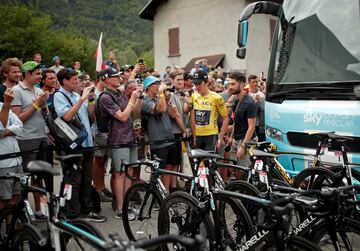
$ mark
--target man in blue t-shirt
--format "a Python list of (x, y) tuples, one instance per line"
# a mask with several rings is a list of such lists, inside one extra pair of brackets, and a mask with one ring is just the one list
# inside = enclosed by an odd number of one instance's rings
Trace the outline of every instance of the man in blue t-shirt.
[(232, 111), (232, 115), (234, 123), (232, 132), (230, 137), (228, 143), (232, 145), (232, 153), (236, 154), (236, 159), (238, 160), (238, 164), (244, 166), (249, 166), (250, 164), (249, 155), (247, 154), (245, 144), (252, 140), (257, 140), (256, 132), (255, 131), (256, 119), (257, 107), (252, 98), (245, 93), (244, 86), (246, 79), (241, 73), (235, 72), (229, 75), (229, 90), (231, 94), (236, 95), (236, 99), (233, 106)]
[(117, 71), (119, 71), (120, 70), (119, 65), (116, 59), (115, 53), (111, 51), (108, 54), (108, 59), (104, 62), (105, 68), (105, 69), (112, 68)]

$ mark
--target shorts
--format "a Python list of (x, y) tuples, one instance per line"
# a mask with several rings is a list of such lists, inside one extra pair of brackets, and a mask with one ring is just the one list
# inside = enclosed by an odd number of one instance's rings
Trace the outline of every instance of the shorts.
[(175, 144), (169, 146), (157, 149), (151, 149), (151, 156), (155, 155), (154, 154), (159, 158), (163, 160), (160, 164), (159, 168), (163, 169), (166, 165), (178, 165), (177, 161), (178, 162), (176, 154), (176, 148)]
[(216, 152), (216, 146), (218, 138), (218, 135), (216, 134), (212, 135), (202, 136), (196, 136), (196, 147), (197, 149), (201, 149), (207, 151)]
[[(94, 146), (105, 146), (107, 145), (107, 141), (108, 135), (107, 133), (95, 133), (93, 134), (94, 142)], [(95, 150), (94, 155), (96, 157), (102, 157), (109, 156), (110, 151), (111, 153), (110, 149), (105, 148), (101, 148), (103, 149)]]
[[(4, 179), (0, 180), (0, 200), (9, 200), (11, 199), (13, 195), (17, 195), (21, 193), (21, 187), (20, 182), (15, 180), (16, 179)], [(21, 165), (19, 166), (7, 168), (0, 168), (0, 176), (4, 176), (8, 173), (23, 173), (23, 170)]]
[(112, 149), (112, 158), (115, 172), (123, 172), (126, 170), (125, 169), (122, 165), (123, 160), (126, 163), (133, 163), (137, 161), (138, 160), (137, 147), (133, 146), (134, 147), (128, 147), (118, 148)]
[[(251, 163), (250, 158), (250, 156), (247, 150), (246, 153), (242, 158), (236, 158), (237, 150), (240, 146), (243, 140), (243, 139), (240, 140), (233, 140), (232, 146), (231, 149), (231, 158), (237, 160), (237, 164), (241, 166), (248, 167), (250, 167)], [(254, 141), (258, 141), (258, 139), (259, 138), (255, 137), (251, 140)]]

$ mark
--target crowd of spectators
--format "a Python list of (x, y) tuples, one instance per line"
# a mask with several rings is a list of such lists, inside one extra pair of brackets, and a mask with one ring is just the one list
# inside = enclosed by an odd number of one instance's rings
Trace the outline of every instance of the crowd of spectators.
[[(144, 61), (140, 60), (135, 64), (118, 65), (114, 52), (110, 52), (103, 71), (96, 72), (96, 79), (92, 80), (88, 74), (81, 70), (81, 65), (79, 61), (74, 62), (70, 68), (62, 66), (59, 56), (54, 56), (53, 61), (54, 65), (48, 68), (41, 63), (41, 54), (35, 54), (33, 60), (22, 63), (16, 58), (9, 58), (3, 61), (1, 66), (0, 103), (0, 144), (1, 154), (5, 154), (23, 151), (33, 151), (32, 153), (6, 159), (0, 159), (0, 175), (9, 172), (24, 172), (27, 164), (30, 160), (41, 160), (53, 163), (53, 154), (69, 154), (77, 151), (83, 154), (81, 168), (67, 173), (67, 180), (72, 186), (72, 196), (66, 205), (66, 215), (70, 218), (82, 217), (95, 222), (102, 222), (107, 219), (95, 212), (92, 197), (92, 188), (97, 191), (102, 202), (111, 202), (117, 219), (121, 217), (124, 196), (131, 183), (124, 173), (122, 162), (133, 162), (142, 158), (148, 158), (154, 155), (162, 159), (160, 167), (169, 170), (187, 172), (190, 167), (186, 165), (184, 149), (191, 147), (217, 152), (228, 157), (237, 158), (240, 164), (248, 166), (248, 158), (243, 145), (251, 140), (264, 140), (264, 103), (266, 84), (262, 76), (249, 75), (247, 80), (244, 75), (237, 72), (225, 73), (218, 69), (212, 70), (205, 58), (195, 62), (194, 67), (189, 73), (177, 66), (167, 66), (164, 73), (149, 69)], [(76, 119), (80, 120), (86, 135), (79, 146), (72, 150), (62, 147), (48, 128), (47, 120), (49, 113), (53, 113), (67, 123)], [(0, 183), (0, 208), (17, 200), (20, 191), (19, 184), (12, 180)], [(179, 189), (176, 177), (164, 176), (161, 181), (170, 193)], [(32, 178), (32, 184), (39, 186), (44, 186), (52, 192), (52, 181)], [(104, 183), (106, 168), (110, 164), (111, 168), (110, 191)], [(35, 194), (35, 215), (39, 218), (46, 217), (40, 212), (39, 196)], [(222, 172), (223, 179), (228, 180), (232, 173)], [(140, 173), (134, 170), (133, 175), (140, 179)], [(134, 214), (129, 214), (129, 219), (135, 218)], [(64, 163), (72, 167), (76, 163)], [(94, 146), (100, 147), (93, 151)]]

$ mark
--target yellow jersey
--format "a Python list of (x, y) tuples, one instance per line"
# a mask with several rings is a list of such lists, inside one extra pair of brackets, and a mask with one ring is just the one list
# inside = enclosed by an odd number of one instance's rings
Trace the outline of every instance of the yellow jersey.
[(196, 136), (206, 136), (218, 134), (219, 130), (217, 123), (219, 113), (221, 117), (228, 116), (228, 112), (223, 98), (218, 94), (214, 92), (210, 91), (209, 95), (203, 96), (198, 93), (194, 93), (191, 98), (192, 98), (192, 103), (194, 111), (195, 119), (195, 125), (196, 123), (195, 130)]

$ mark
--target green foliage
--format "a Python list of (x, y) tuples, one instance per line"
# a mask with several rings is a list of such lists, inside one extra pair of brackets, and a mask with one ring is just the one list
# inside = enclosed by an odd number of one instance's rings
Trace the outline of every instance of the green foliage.
[(63, 66), (71, 66), (74, 61), (81, 60), (82, 68), (92, 74), (95, 69), (95, 53), (100, 33), (103, 32), (103, 56), (106, 61), (108, 51), (114, 51), (120, 64), (130, 63), (134, 64), (140, 57), (145, 59), (149, 66), (153, 66), (153, 59), (152, 22), (143, 20), (138, 17), (138, 13), (146, 4), (148, 0), (105, 0), (101, 1), (93, 0), (3, 0), (0, 4), (0, 20), (2, 32), (0, 34), (0, 60), (15, 56), (25, 61), (30, 60), (35, 53), (41, 53), (45, 64), (51, 67), (53, 56), (57, 55), (61, 57)]

